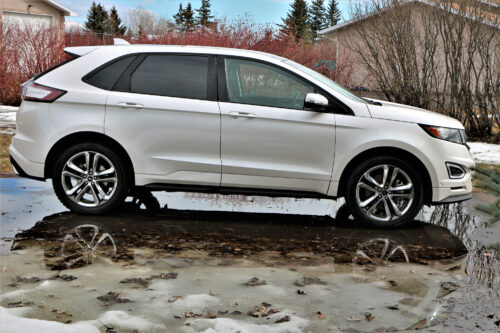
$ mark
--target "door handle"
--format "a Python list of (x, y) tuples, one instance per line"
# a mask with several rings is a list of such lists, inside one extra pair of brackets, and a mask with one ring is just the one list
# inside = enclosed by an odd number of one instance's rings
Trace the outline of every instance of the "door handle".
[(137, 110), (145, 108), (144, 107), (144, 105), (136, 103), (126, 102), (118, 102), (117, 104), (120, 108), (125, 109), (137, 109)]
[(236, 118), (256, 118), (256, 115), (254, 114), (249, 113), (245, 112), (238, 112), (234, 111), (229, 113), (230, 115)]

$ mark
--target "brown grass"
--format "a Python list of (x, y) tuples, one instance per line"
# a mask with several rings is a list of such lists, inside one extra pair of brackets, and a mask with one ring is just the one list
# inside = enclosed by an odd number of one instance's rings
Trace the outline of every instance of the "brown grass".
[(0, 134), (0, 173), (13, 173), (13, 171), (9, 158), (9, 152), (8, 148), (11, 143), (12, 139), (12, 135)]

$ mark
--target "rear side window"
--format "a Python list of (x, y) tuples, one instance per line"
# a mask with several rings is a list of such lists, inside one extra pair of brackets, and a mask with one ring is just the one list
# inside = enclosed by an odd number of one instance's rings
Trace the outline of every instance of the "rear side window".
[(112, 90), (115, 83), (121, 75), (123, 73), (136, 57), (137, 56), (129, 56), (120, 59), (100, 69), (96, 72), (91, 74), (83, 80), (85, 82), (96, 87), (101, 88), (107, 90)]
[(130, 92), (135, 93), (185, 98), (206, 100), (208, 96), (208, 56), (157, 55), (148, 55), (138, 67), (132, 75), (130, 79)]

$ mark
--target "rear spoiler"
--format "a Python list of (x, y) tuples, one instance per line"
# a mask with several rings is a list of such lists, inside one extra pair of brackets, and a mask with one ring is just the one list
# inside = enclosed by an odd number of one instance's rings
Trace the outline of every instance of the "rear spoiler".
[(82, 47), (68, 47), (64, 48), (64, 52), (74, 57), (79, 57), (87, 54), (97, 49), (99, 47), (97, 46), (86, 46)]
[[(78, 57), (83, 56), (95, 50), (102, 46), (80, 46), (78, 47), (68, 47), (64, 48), (64, 52), (74, 57)], [(126, 40), (119, 38), (114, 38), (113, 41), (114, 41), (114, 45), (131, 45)]]

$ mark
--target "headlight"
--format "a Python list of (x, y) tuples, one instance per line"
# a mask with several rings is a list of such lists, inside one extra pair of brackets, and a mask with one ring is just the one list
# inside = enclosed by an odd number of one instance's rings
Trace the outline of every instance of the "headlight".
[(444, 140), (460, 144), (466, 144), (467, 137), (464, 129), (460, 129), (450, 128), (433, 126), (427, 125), (420, 125), (427, 133), (433, 137)]

